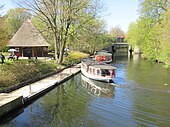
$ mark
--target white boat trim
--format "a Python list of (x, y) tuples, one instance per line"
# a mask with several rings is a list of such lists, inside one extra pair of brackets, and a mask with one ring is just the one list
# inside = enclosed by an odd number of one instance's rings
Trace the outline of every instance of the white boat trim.
[[(116, 68), (111, 65), (106, 64), (102, 63), (100, 63), (90, 60), (82, 60), (81, 66), (81, 70), (82, 74), (83, 74), (87, 77), (92, 79), (101, 81), (110, 82), (112, 81), (113, 83), (113, 79), (115, 75), (115, 70)], [(106, 75), (106, 73), (103, 75), (105, 76), (99, 75), (102, 74), (102, 71), (107, 71), (107, 73), (110, 75)], [(108, 71), (114, 71), (113, 72), (112, 76), (111, 74), (112, 73)]]

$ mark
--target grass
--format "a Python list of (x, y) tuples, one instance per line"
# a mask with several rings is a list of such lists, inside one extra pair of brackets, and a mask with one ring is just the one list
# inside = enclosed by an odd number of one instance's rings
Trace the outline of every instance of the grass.
[(32, 78), (46, 74), (52, 72), (57, 71), (55, 70), (60, 69), (65, 67), (64, 65), (66, 65), (66, 66), (72, 64), (73, 62), (75, 63), (79, 62), (82, 58), (84, 58), (88, 56), (89, 55), (84, 53), (72, 51), (70, 51), (67, 57), (64, 57), (63, 65), (55, 64), (54, 65), (55, 61), (53, 60), (48, 61), (46, 60), (36, 60), (32, 59), (31, 61), (27, 59), (22, 59), (12, 61), (7, 59), (8, 53), (4, 53), (5, 57), (6, 55), (5, 64), (3, 65), (0, 64), (0, 75), (1, 73), (0, 80), (0, 89), (4, 89), (5, 88), (27, 80)]
[(25, 61), (13, 61), (13, 63), (5, 63), (4, 65), (0, 65), (0, 74), (1, 72), (0, 81), (0, 87), (1, 89), (15, 84), (18, 83), (22, 82), (31, 78), (35, 78), (34, 77), (49, 73), (50, 72), (56, 71), (56, 65), (53, 64), (45, 61), (36, 61), (36, 63), (31, 63), (31, 64)]
[(70, 51), (68, 54), (68, 56), (64, 58), (64, 59), (63, 63), (69, 65), (74, 63), (78, 63), (80, 60), (89, 56), (89, 54), (84, 53), (76, 51)]

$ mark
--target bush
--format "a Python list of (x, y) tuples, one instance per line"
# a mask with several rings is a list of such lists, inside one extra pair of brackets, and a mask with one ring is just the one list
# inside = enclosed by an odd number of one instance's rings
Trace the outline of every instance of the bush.
[(73, 51), (75, 52), (71, 51), (71, 53), (70, 51), (67, 57), (65, 57), (64, 62), (64, 64), (69, 65), (71, 65), (73, 63), (77, 63), (82, 59), (88, 57), (88, 54), (82, 53), (83, 52), (79, 52)]

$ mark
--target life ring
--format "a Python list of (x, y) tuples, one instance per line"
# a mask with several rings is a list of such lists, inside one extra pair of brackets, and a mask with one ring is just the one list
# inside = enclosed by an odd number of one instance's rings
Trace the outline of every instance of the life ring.
[(100, 61), (104, 61), (105, 60), (105, 56), (100, 56)]
[(106, 59), (107, 58), (103, 56), (103, 60), (105, 61)]
[(103, 60), (102, 56), (98, 59), (101, 61)]

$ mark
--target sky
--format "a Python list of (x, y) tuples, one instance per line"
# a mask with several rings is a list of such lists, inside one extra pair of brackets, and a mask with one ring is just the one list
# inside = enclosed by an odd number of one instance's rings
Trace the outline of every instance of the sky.
[[(129, 31), (128, 30), (128, 27), (131, 22), (135, 22), (137, 20), (138, 16), (138, 10), (137, 12), (138, 6), (138, 0), (102, 0), (105, 10), (103, 15), (102, 13), (102, 17), (106, 22), (108, 32), (109, 30), (110, 32), (111, 28), (118, 26), (125, 32)], [(13, 2), (12, 1), (14, 0), (0, 0), (0, 5), (4, 4), (5, 6), (3, 10), (4, 13), (11, 8), (15, 8), (16, 4)]]
[(138, 0), (103, 0), (107, 10), (106, 12), (106, 16), (102, 17), (105, 19), (107, 25), (107, 29), (109, 30), (114, 27), (118, 26), (125, 32), (129, 31), (128, 30), (128, 27), (131, 22), (135, 22), (138, 18), (139, 17), (138, 12)]

